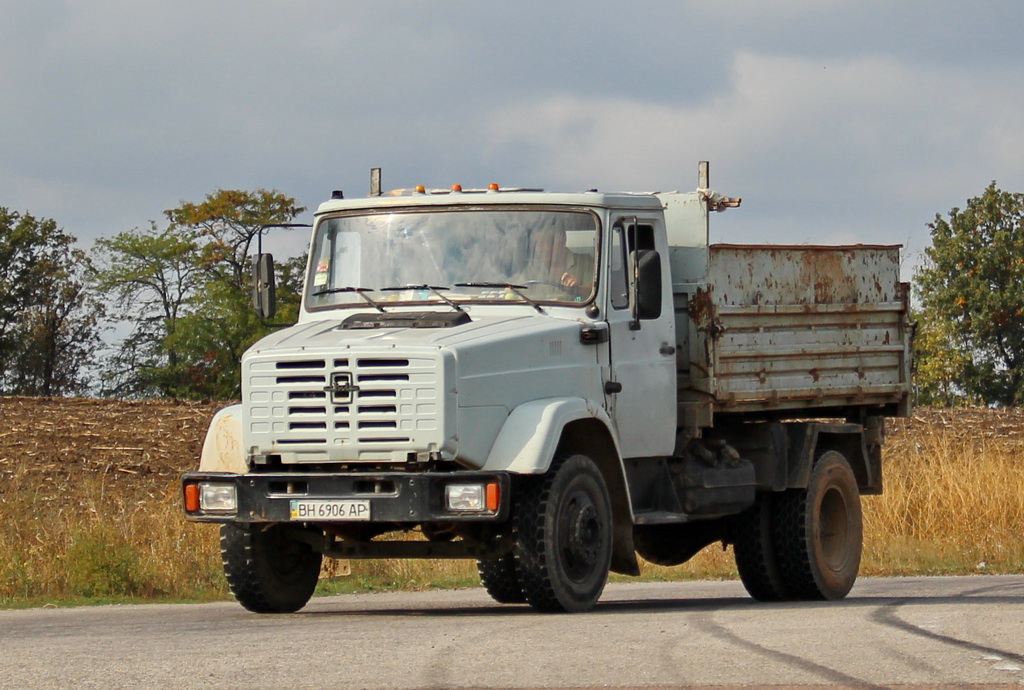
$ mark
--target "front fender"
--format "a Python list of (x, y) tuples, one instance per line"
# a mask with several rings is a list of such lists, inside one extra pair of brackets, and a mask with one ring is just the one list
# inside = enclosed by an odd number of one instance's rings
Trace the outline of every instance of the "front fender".
[(207, 472), (229, 472), (244, 475), (248, 470), (242, 438), (242, 405), (236, 404), (221, 409), (213, 417), (202, 447), (199, 470)]
[(521, 474), (543, 474), (548, 470), (553, 460), (563, 429), (572, 422), (583, 419), (599, 419), (610, 432), (613, 428), (606, 412), (601, 407), (581, 398), (548, 398), (529, 402), (516, 407), (506, 420), (495, 441), (482, 469), (489, 471), (505, 471)]

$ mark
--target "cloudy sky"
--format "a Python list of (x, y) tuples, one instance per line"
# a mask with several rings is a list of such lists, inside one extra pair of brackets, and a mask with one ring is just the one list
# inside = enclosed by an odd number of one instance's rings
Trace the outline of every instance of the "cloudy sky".
[(715, 242), (879, 242), (907, 244), (907, 267), (929, 242), (927, 222), (997, 182), (1002, 189), (1024, 192), (1024, 5), (1018, 0), (953, 1), (793, 0), (586, 0), (491, 2), (375, 0), (4, 0), (0, 34), (0, 206), (54, 219), (83, 244), (161, 219), (163, 210), (221, 188), (272, 188), (293, 196), (311, 211), (336, 188), (356, 197), (368, 191), (369, 167), (382, 166), (385, 187), (467, 185), (539, 186), (557, 191), (693, 189), (698, 159), (712, 161), (712, 188), (744, 199), (743, 207), (713, 218)]

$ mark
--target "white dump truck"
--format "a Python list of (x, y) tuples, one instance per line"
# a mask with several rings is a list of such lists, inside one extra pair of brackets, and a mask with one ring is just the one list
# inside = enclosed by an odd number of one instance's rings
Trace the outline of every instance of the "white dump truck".
[[(638, 556), (656, 564), (679, 565), (713, 542), (733, 546), (740, 578), (758, 600), (840, 599), (850, 591), (858, 572), (862, 546), (861, 495), (882, 492), (883, 417), (910, 414), (911, 330), (898, 246), (741, 245), (709, 244), (708, 215), (740, 204), (708, 189), (707, 163), (701, 164), (697, 191), (662, 193), (548, 193), (534, 189), (409, 189), (350, 200), (337, 193), (316, 210), (299, 321), (259, 341), (242, 358), (242, 403), (224, 408), (212, 420), (198, 470), (183, 475), (184, 510), (189, 520), (220, 523), (224, 568), (232, 593), (245, 608), (259, 612), (292, 612), (305, 605), (315, 589), (323, 558), (457, 558), (477, 560), (483, 586), (498, 603), (527, 603), (540, 611), (585, 611), (596, 605), (610, 572), (639, 575)], [(269, 317), (273, 301), (273, 261), (263, 254), (255, 260), (256, 304)]]

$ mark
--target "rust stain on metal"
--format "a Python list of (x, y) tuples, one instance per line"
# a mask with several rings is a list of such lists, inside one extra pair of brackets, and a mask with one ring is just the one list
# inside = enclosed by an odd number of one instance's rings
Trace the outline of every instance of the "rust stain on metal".
[(807, 251), (801, 255), (803, 280), (808, 284), (813, 285), (814, 297), (814, 304), (826, 304), (840, 302), (857, 302), (857, 291), (855, 283), (846, 270), (844, 258), (840, 252)]
[(712, 299), (710, 290), (707, 291), (699, 289), (689, 303), (689, 316), (698, 329), (709, 330), (713, 323), (715, 312), (715, 308)]
[(698, 352), (704, 355), (708, 378), (700, 381), (715, 398), (716, 410), (754, 409), (758, 405), (793, 408), (885, 402), (907, 395), (907, 348), (892, 347), (906, 344), (905, 314), (891, 304), (892, 296), (905, 293), (898, 280), (899, 255), (896, 247), (751, 246), (713, 245), (709, 249), (708, 283), (715, 286), (714, 293), (700, 293), (688, 306), (688, 327), (700, 331)]

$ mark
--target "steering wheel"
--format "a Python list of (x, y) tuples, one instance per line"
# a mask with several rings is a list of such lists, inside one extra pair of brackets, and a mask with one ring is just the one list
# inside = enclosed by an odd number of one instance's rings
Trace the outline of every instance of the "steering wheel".
[(552, 287), (557, 288), (561, 290), (565, 290), (565, 286), (558, 282), (551, 281), (531, 280), (527, 280), (522, 283), (525, 287), (540, 286)]

